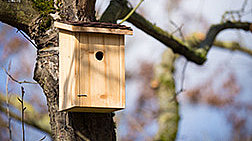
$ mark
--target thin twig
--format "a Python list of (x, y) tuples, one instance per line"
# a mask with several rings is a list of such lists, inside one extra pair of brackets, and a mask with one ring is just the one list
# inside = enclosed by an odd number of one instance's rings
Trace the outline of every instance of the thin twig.
[[(244, 1), (240, 10), (237, 10), (227, 11), (223, 14), (222, 18), (222, 22), (228, 21), (228, 20), (232, 19), (233, 21), (237, 21), (241, 21), (241, 19), (244, 13), (245, 13), (245, 9), (247, 5), (248, 0), (244, 0)], [(237, 20), (235, 18), (236, 15), (238, 18)]]
[[(48, 119), (45, 119), (50, 117), (48, 117), (47, 118), (47, 114), (40, 113), (34, 109), (33, 108), (35, 107), (28, 103), (27, 104), (24, 100), (24, 105), (29, 105), (27, 106), (32, 108), (28, 110), (32, 112), (26, 112), (26, 117), (24, 121), (25, 125), (29, 125), (30, 126), (38, 129), (50, 135), (51, 135), (51, 133), (50, 129), (49, 129), (47, 124), (39, 124), (44, 121)], [(10, 98), (9, 96), (9, 107), (12, 107), (16, 109), (16, 108), (20, 108), (20, 112), (21, 114), (21, 104), (20, 102), (16, 103), (15, 101), (18, 96), (15, 93), (14, 95), (12, 94)], [(14, 109), (14, 112), (10, 110), (10, 116), (11, 118), (21, 122), (21, 116), (17, 115), (17, 113)], [(0, 112), (5, 113), (7, 116), (7, 112), (4, 107), (0, 106)], [(0, 102), (6, 101), (5, 100), (5, 96), (2, 96), (0, 93)], [(42, 117), (43, 118), (38, 119), (38, 117)], [(21, 97), (20, 95), (20, 99), (21, 101)], [(6, 123), (6, 127), (7, 129), (7, 125)], [(44, 119), (45, 115), (46, 117)], [(20, 105), (18, 105), (19, 103)], [(13, 134), (12, 135), (13, 137)]]
[(121, 24), (129, 18), (136, 10), (141, 4), (144, 0), (140, 0), (140, 1), (135, 8), (133, 8), (130, 12), (119, 24)]
[(22, 92), (21, 101), (18, 97), (18, 100), (21, 104), (21, 109), (22, 107), (21, 111), (21, 115), (22, 129), (23, 141), (25, 141), (25, 135), (24, 120), (24, 112), (26, 108), (25, 106), (24, 108), (24, 100), (23, 102), (24, 98), (24, 94), (25, 94), (24, 88), (25, 87), (21, 86), (21, 94)]
[[(186, 59), (184, 66), (183, 67), (181, 79), (181, 89), (177, 92), (175, 93), (173, 99), (172, 100), (176, 99), (176, 96), (182, 92), (184, 91), (184, 85), (185, 73), (187, 66), (188, 62)], [(171, 20), (170, 19), (170, 23), (177, 28), (175, 31), (175, 32), (179, 31), (179, 34), (183, 42), (185, 42), (185, 38), (182, 31), (183, 24), (179, 27), (176, 23)]]
[(171, 35), (178, 31), (181, 38), (183, 42), (185, 41), (184, 34), (183, 36), (182, 29), (184, 25), (183, 24), (180, 26), (179, 26), (174, 22), (171, 20), (170, 19), (170, 23), (177, 29), (171, 33)]
[(185, 74), (188, 62), (188, 60), (186, 60), (183, 67), (181, 75), (181, 87), (179, 91), (175, 93), (171, 100), (169, 101), (172, 101), (176, 99), (176, 95), (177, 96), (181, 93), (185, 91), (184, 86)]
[(181, 86), (180, 90), (175, 94), (177, 95), (184, 91), (184, 86), (185, 74), (188, 62), (187, 60), (186, 60), (183, 67), (181, 77)]
[[(11, 131), (12, 133), (11, 128), (11, 120), (9, 108), (9, 99), (8, 88), (8, 84), (9, 78), (7, 75), (6, 82), (6, 107), (7, 111), (8, 123), (7, 124), (9, 132), (9, 140), (12, 141), (12, 136)], [(8, 68), (8, 71), (10, 71), (11, 63), (10, 61)]]
[(244, 0), (244, 1), (242, 5), (241, 12), (244, 12), (245, 10), (246, 5), (247, 5), (248, 0)]
[(80, 132), (79, 131), (75, 131), (75, 132), (79, 137), (85, 141), (91, 141), (86, 137)]
[(185, 74), (188, 62), (187, 59), (184, 64), (182, 72), (181, 85), (181, 90), (183, 91), (184, 90), (184, 86)]
[[(181, 80), (181, 89), (177, 92), (175, 93), (177, 94), (175, 94), (173, 99), (179, 94), (184, 91), (184, 86), (185, 72), (187, 67), (188, 61), (186, 60), (183, 67), (182, 71)], [(185, 42), (185, 38), (182, 32), (183, 23), (181, 26), (178, 26), (175, 22), (174, 23), (171, 19), (170, 22), (173, 26), (177, 28), (175, 31), (175, 32), (179, 31), (179, 33), (183, 42)]]
[(22, 31), (18, 29), (17, 32), (20, 32), (32, 45), (36, 48), (38, 48), (36, 44), (31, 41), (32, 40), (28, 38)]
[(39, 141), (43, 141), (46, 137), (45, 135), (44, 137), (39, 140)]
[(9, 77), (10, 79), (11, 77), (11, 80), (19, 84), (25, 83), (30, 84), (39, 84), (35, 82), (25, 81), (27, 80), (21, 81), (19, 81), (10, 75), (8, 71), (1, 65), (1, 67), (4, 71)]
[[(139, 14), (135, 11), (127, 21), (128, 21), (138, 28), (146, 33), (151, 36), (155, 38), (162, 43), (173, 50), (174, 53), (177, 53), (186, 57), (186, 59), (195, 63), (201, 65), (206, 61), (207, 55), (212, 46), (212, 42), (213, 43), (216, 36), (221, 32), (227, 29), (238, 29), (246, 31), (250, 31), (251, 23), (252, 22), (241, 22), (229, 21), (223, 22), (217, 25), (212, 25), (209, 31), (208, 32), (207, 37), (198, 46), (194, 47), (188, 45), (180, 39), (172, 35), (161, 28), (157, 26)], [(109, 21), (111, 20), (115, 21), (119, 18), (125, 15), (119, 15), (124, 13), (120, 11), (129, 11), (132, 10), (127, 4), (123, 3), (123, 1), (115, 0), (115, 3), (110, 3), (103, 15), (102, 21)], [(122, 5), (120, 10), (116, 8), (118, 4)], [(111, 18), (111, 12), (116, 13)]]

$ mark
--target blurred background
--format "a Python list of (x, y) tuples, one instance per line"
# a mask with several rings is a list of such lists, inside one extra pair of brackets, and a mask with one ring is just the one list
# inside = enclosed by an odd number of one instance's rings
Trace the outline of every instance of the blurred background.
[[(252, 56), (242, 52), (213, 47), (207, 57), (207, 62), (201, 66), (186, 61), (185, 57), (175, 55), (163, 44), (126, 22), (124, 24), (132, 27), (135, 35), (126, 37), (126, 109), (116, 113), (115, 120), (117, 124), (117, 136), (119, 141), (150, 141), (167, 133), (160, 133), (161, 128), (177, 131), (176, 141), (188, 141), (192, 140), (196, 141), (207, 140), (220, 141), (243, 140), (252, 140)], [(8, 94), (11, 106), (9, 107), (10, 113), (17, 116), (11, 119), (11, 125), (13, 140), (20, 140), (22, 133), (21, 123), (18, 117), (20, 114), (20, 104), (16, 97), (21, 95), (20, 85), (25, 88), (25, 93), (24, 98), (27, 109), (25, 119), (30, 120), (30, 123), (25, 125), (26, 137), (27, 140), (51, 140), (48, 133), (50, 129), (49, 120), (47, 113), (46, 99), (41, 88), (38, 84), (19, 84), (10, 80), (7, 83), (7, 76), (5, 70), (9, 70), (9, 74), (19, 81), (27, 81), (34, 82), (33, 77), (33, 73), (36, 60), (36, 50), (29, 41), (22, 36), (16, 29), (0, 22), (0, 65), (4, 68), (0, 68), (0, 140), (7, 140), (9, 131), (5, 124), (9, 121), (6, 112), (6, 86), (8, 86)], [(180, 38), (185, 38), (193, 36), (199, 38), (203, 37), (211, 25), (220, 23), (223, 19), (223, 15), (226, 11), (243, 10), (241, 17), (237, 19), (237, 15), (225, 15), (230, 20), (239, 20), (252, 22), (252, 0), (157, 0), (153, 1), (149, 0), (145, 0), (137, 10), (143, 16), (163, 29), (175, 35)], [(242, 46), (252, 49), (252, 33), (236, 30), (225, 30), (217, 36), (217, 40), (238, 42)], [(98, 19), (109, 4), (109, 0), (97, 0), (96, 7), (96, 14)], [(173, 113), (168, 115), (174, 117), (167, 121), (162, 121), (162, 117), (168, 113)], [(128, 0), (134, 7), (139, 1)], [(177, 102), (173, 97), (177, 93)], [(166, 127), (162, 127), (160, 123), (165, 123)]]

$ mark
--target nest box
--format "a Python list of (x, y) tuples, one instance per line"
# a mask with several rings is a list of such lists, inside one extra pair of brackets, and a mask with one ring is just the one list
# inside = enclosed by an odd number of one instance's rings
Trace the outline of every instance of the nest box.
[(94, 22), (82, 23), (78, 22), (70, 23), (55, 22), (55, 27), (59, 28), (59, 111), (86, 112), (100, 112), (102, 113), (111, 112), (125, 108), (125, 82), (124, 35), (128, 34), (132, 36), (133, 32), (129, 27), (116, 24)]

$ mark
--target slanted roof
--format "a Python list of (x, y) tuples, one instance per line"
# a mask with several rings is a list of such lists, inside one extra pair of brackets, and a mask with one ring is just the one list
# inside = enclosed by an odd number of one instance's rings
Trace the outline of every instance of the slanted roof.
[(74, 32), (83, 32), (100, 33), (116, 34), (131, 35), (133, 34), (133, 30), (131, 28), (124, 25), (110, 23), (96, 22), (80, 22), (82, 21), (77, 22), (61, 21), (59, 22), (54, 22), (54, 26), (57, 28)]

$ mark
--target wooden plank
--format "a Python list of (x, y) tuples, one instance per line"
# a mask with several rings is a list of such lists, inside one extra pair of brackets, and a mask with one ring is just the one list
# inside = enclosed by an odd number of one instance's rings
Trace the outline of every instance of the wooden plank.
[[(66, 103), (67, 100), (64, 94), (64, 81), (62, 81), (66, 78), (64, 77), (65, 71), (61, 68), (63, 68), (61, 64), (60, 66), (61, 63), (62, 65), (65, 61), (63, 57), (62, 56), (62, 51), (61, 51), (62, 49), (60, 48), (64, 48), (66, 44), (63, 44), (63, 42), (59, 42), (59, 46), (60, 46), (59, 50), (60, 54), (59, 52), (59, 110), (66, 109), (67, 107)], [(66, 40), (66, 35), (65, 35), (66, 33), (59, 32), (59, 38), (62, 40)]]
[(60, 40), (59, 47), (60, 45), (59, 54), (59, 82), (60, 86), (59, 95), (59, 109), (61, 110), (63, 109), (71, 106), (75, 100), (74, 96), (76, 92), (76, 70), (75, 72), (76, 66), (76, 57), (75, 53), (77, 52), (75, 49), (76, 39), (73, 33), (68, 31), (60, 31), (59, 36)]
[(119, 41), (120, 41), (118, 37), (120, 36), (118, 35), (106, 35), (104, 36), (105, 38), (104, 43), (106, 47), (106, 64), (107, 68), (106, 77), (107, 78), (106, 81), (107, 85), (106, 90), (108, 94), (108, 105), (113, 106), (119, 106), (120, 104), (120, 93), (119, 89), (120, 85), (119, 86), (120, 78), (120, 54)]
[(88, 37), (89, 37), (87, 33), (80, 33), (80, 79), (79, 77), (80, 85), (80, 93), (78, 93), (82, 96), (79, 96), (79, 105), (82, 106), (86, 106), (91, 105), (91, 101), (90, 84), (90, 68), (89, 51), (89, 46)]
[(54, 22), (54, 26), (58, 28), (70, 31), (77, 32), (83, 32), (100, 33), (117, 34), (129, 35), (133, 35), (133, 31), (132, 30), (122, 29), (116, 29), (106, 28), (92, 27), (88, 27), (76, 26), (62, 23), (58, 22)]
[(96, 59), (95, 54), (97, 51), (101, 51), (103, 52), (105, 51), (103, 35), (101, 34), (89, 34), (89, 52), (90, 70), (90, 84), (91, 102), (91, 106), (104, 106), (106, 102), (107, 98), (107, 95), (105, 91), (105, 75), (104, 75), (106, 70), (105, 69), (105, 63), (104, 58), (100, 61)]
[(72, 94), (72, 105), (79, 105), (80, 103), (78, 95), (80, 92), (80, 84), (79, 86), (80, 78), (79, 80), (80, 76), (80, 42), (79, 44), (80, 40), (80, 33), (74, 33), (74, 43), (75, 43), (73, 47), (74, 47), (74, 57), (75, 61), (74, 59), (75, 66), (74, 73), (75, 89), (73, 93)]
[[(68, 39), (71, 38), (72, 35), (71, 32), (63, 31), (61, 32), (59, 32), (59, 36), (60, 40), (59, 45), (60, 46), (59, 51), (59, 82), (60, 86), (59, 87), (59, 109), (64, 109), (71, 106), (71, 103), (69, 103), (69, 99), (67, 95), (68, 89), (68, 87), (66, 85), (67, 75), (69, 72), (69, 70), (64, 68), (67, 68), (69, 66), (69, 62), (68, 58), (70, 58), (70, 56), (66, 53), (65, 48), (67, 48), (70, 44), (71, 46), (71, 40)], [(66, 65), (63, 65), (64, 64)]]
[(120, 87), (120, 106), (123, 108), (125, 108), (125, 48), (124, 43), (125, 45), (124, 40), (124, 35), (120, 35), (119, 37), (120, 43), (119, 42), (120, 46), (120, 85), (119, 83)]
[[(76, 85), (77, 80), (76, 73), (76, 61), (77, 61), (76, 57), (78, 52), (76, 46), (76, 42), (77, 42), (75, 37), (75, 33), (72, 32), (71, 34), (72, 34), (71, 38), (69, 38), (70, 44), (66, 49), (65, 47), (65, 51), (70, 57), (68, 59), (69, 64), (68, 64), (69, 66), (64, 69), (68, 69), (69, 71), (66, 77), (66, 81), (67, 80), (65, 83), (68, 88), (67, 94), (69, 101), (72, 104), (70, 105), (75, 105), (76, 101), (76, 97), (75, 96), (76, 92), (76, 88), (77, 84)], [(61, 64), (64, 65), (65, 67), (65, 64)]]

